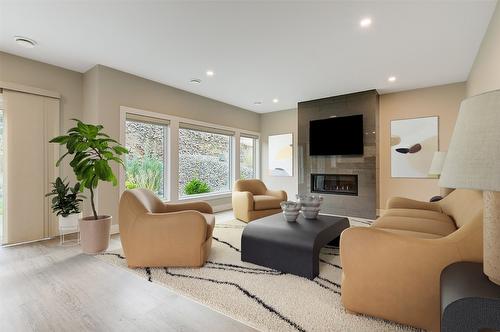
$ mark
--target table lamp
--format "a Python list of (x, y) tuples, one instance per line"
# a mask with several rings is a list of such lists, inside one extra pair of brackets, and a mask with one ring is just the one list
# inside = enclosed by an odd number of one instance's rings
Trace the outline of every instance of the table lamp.
[[(434, 154), (428, 174), (430, 177), (439, 178), (441, 174), (443, 168), (447, 153), (443, 151), (436, 151)], [(444, 197), (450, 193), (453, 189), (442, 187), (440, 187), (440, 194), (441, 198)]]
[(457, 120), (439, 182), (440, 187), (462, 188), (482, 190), (484, 203), (483, 236), (484, 245), (483, 258), (483, 266), (484, 272), (492, 282), (500, 285), (500, 90), (496, 90), (465, 99), (461, 104)]
[(432, 162), (429, 170), (428, 175), (434, 177), (439, 178), (440, 175), (443, 167), (446, 156), (446, 152), (440, 151), (436, 151), (433, 156)]

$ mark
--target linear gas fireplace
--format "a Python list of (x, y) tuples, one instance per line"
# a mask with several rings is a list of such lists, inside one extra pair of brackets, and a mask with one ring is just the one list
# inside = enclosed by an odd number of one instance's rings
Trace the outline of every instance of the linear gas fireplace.
[(311, 191), (315, 193), (330, 194), (347, 195), (358, 196), (358, 175), (348, 174), (311, 174)]

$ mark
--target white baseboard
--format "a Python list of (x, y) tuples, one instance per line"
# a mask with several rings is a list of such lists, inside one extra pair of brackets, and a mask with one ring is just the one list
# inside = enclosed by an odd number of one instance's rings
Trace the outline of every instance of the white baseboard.
[(110, 234), (118, 234), (119, 232), (119, 225), (117, 224), (112, 224), (110, 230)]
[(232, 204), (230, 203), (226, 204), (223, 204), (215, 206), (213, 206), (213, 208), (214, 212), (218, 212), (227, 211), (232, 209)]

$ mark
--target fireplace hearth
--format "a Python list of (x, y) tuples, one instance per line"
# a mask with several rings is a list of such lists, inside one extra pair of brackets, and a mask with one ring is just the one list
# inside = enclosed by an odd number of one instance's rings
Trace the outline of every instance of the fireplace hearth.
[(348, 174), (311, 174), (311, 192), (315, 193), (343, 195), (358, 196), (358, 175)]

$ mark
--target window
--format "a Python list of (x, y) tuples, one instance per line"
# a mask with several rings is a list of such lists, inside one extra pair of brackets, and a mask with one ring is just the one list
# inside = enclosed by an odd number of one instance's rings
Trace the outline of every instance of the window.
[(259, 174), (258, 156), (259, 146), (259, 135), (252, 132), (241, 132), (240, 130), (153, 112), (138, 110), (122, 106), (121, 111), (123, 143), (130, 151), (125, 160), (126, 168), (120, 170), (121, 189), (144, 188), (151, 190), (164, 200), (176, 201), (186, 199), (196, 199), (199, 194), (206, 200), (212, 196), (229, 196), (235, 179), (244, 179), (257, 178)]
[(232, 175), (231, 173), (232, 167), (231, 163), (232, 157), (232, 143), (234, 133), (227, 131), (181, 123), (179, 131), (179, 193), (180, 197), (198, 194), (227, 192), (231, 190)]
[(4, 204), (4, 146), (3, 148), (4, 140), (3, 136), (4, 128), (4, 116), (1, 98), (0, 94), (0, 245), (3, 244), (3, 236)]
[(257, 141), (256, 137), (244, 136), (240, 136), (240, 179), (252, 179), (257, 177), (256, 161)]
[(167, 181), (168, 177), (167, 172), (167, 153), (168, 123), (164, 120), (159, 120), (137, 116), (127, 117), (125, 128), (125, 134), (126, 146), (129, 151), (126, 160), (126, 177), (125, 186), (127, 189), (144, 188), (151, 190), (164, 199), (168, 199)]

